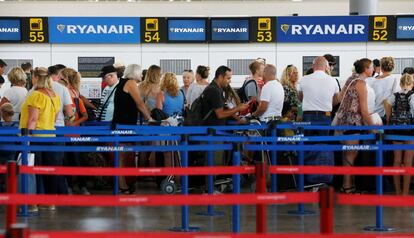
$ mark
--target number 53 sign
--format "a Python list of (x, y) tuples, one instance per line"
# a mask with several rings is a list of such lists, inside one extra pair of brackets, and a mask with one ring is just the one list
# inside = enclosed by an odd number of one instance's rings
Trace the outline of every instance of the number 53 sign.
[(254, 18), (250, 18), (250, 41), (252, 42), (265, 43), (275, 42), (276, 40), (276, 17), (252, 17)]

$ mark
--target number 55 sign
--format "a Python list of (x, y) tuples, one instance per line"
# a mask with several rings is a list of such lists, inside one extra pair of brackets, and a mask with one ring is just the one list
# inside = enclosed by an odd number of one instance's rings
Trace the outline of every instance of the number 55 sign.
[(28, 17), (22, 19), (22, 41), (26, 43), (47, 43), (49, 42), (48, 31), (48, 21), (46, 17)]

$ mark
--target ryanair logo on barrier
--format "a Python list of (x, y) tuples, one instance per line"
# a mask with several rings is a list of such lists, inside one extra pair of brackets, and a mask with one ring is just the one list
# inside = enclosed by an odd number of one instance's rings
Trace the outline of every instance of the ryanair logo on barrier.
[(131, 43), (140, 43), (140, 18), (136, 17), (49, 17), (50, 43)]
[(62, 33), (64, 32), (68, 34), (133, 34), (134, 32), (134, 26), (130, 25), (76, 25), (66, 25), (61, 24), (57, 25), (57, 30)]
[(279, 17), (278, 20), (279, 27), (278, 28), (278, 41), (283, 42), (349, 42), (368, 41), (368, 16), (339, 16), (337, 17)]
[(219, 33), (247, 33), (248, 31), (248, 29), (244, 27), (241, 27), (237, 28), (213, 28), (213, 31)]
[(343, 145), (342, 148), (343, 151), (364, 151), (377, 150), (378, 148), (378, 146), (374, 145)]

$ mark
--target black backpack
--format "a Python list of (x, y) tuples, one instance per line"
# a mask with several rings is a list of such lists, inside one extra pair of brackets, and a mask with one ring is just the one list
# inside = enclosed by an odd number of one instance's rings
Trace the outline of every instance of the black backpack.
[(411, 113), (411, 108), (410, 103), (411, 95), (414, 93), (411, 91), (407, 93), (394, 93), (395, 99), (390, 120), (391, 125), (408, 125), (412, 124), (413, 120), (413, 117)]
[(245, 91), (246, 87), (249, 83), (254, 82), (256, 87), (256, 92), (257, 90), (257, 86), (258, 88), (256, 80), (252, 79), (248, 79), (246, 80), (245, 80), (241, 88), (237, 89), (237, 93), (240, 99), (241, 103), (245, 103), (249, 101), (248, 97), (247, 96)]
[(209, 117), (213, 110), (210, 110), (204, 117), (203, 115), (202, 104), (204, 95), (202, 94), (196, 99), (195, 99), (191, 105), (191, 107), (187, 113), (187, 114), (184, 120), (184, 125), (189, 126), (198, 126), (203, 125), (205, 120)]

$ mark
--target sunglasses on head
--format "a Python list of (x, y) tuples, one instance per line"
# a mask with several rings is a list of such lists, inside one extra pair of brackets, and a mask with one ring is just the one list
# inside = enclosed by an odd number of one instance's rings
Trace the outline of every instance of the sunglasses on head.
[(287, 68), (289, 68), (293, 66), (294, 65), (291, 64), (287, 65)]
[(186, 69), (184, 70), (183, 71), (183, 72), (187, 72), (192, 73), (194, 71), (190, 69)]

